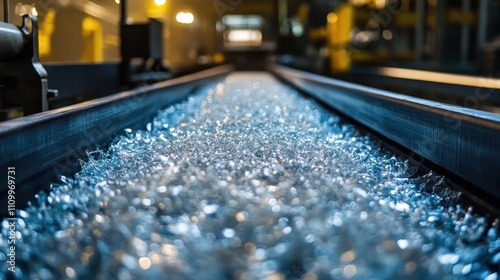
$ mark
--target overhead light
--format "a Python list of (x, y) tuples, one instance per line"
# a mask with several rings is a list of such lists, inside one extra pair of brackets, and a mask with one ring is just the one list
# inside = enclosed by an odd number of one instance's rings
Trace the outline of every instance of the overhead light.
[(336, 23), (338, 19), (338, 17), (336, 13), (329, 13), (327, 17), (328, 22), (332, 24)]
[(227, 15), (223, 17), (223, 23), (227, 25), (227, 26), (242, 27), (258, 27), (262, 26), (262, 22), (263, 20), (261, 16), (255, 15)]
[(262, 41), (262, 35), (261, 31), (257, 30), (247, 29), (242, 29), (238, 30), (232, 30), (228, 31), (226, 37), (228, 42), (231, 43), (241, 44), (248, 45), (260, 45)]
[(393, 35), (391, 31), (389, 30), (384, 30), (382, 34), (383, 38), (387, 40), (391, 40), (393, 37)]
[(154, 0), (154, 3), (158, 6), (163, 6), (166, 2), (166, 0)]
[(190, 24), (194, 22), (194, 16), (192, 13), (188, 12), (178, 12), (176, 16), (176, 21), (183, 24)]
[(120, 4), (120, 0), (115, 0), (116, 5), (117, 4)]
[(106, 17), (106, 16), (108, 13), (106, 9), (102, 6), (95, 3), (91, 1), (86, 1), (84, 5), (83, 3), (83, 11), (88, 14), (92, 16), (97, 18), (101, 18)]

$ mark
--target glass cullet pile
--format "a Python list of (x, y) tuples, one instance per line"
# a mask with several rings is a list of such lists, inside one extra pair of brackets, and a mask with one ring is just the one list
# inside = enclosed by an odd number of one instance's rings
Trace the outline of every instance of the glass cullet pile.
[[(486, 219), (456, 204), (460, 194), (447, 188), (442, 177), (432, 174), (415, 176), (416, 169), (400, 159), (379, 149), (375, 143), (354, 128), (265, 73), (236, 73), (202, 89), (187, 101), (160, 112), (144, 131), (126, 129), (124, 135), (116, 138), (107, 152), (91, 152), (91, 158), (73, 178), (62, 178), (63, 184), (52, 187), (50, 194), (40, 193), (34, 204), (18, 212), (17, 277), (27, 279), (77, 278), (82, 279), (487, 279), (499, 279), (500, 241), (497, 222), (491, 227)], [(0, 240), (0, 279), (6, 277), (6, 237)], [(4, 219), (1, 234), (7, 237), (9, 223)]]

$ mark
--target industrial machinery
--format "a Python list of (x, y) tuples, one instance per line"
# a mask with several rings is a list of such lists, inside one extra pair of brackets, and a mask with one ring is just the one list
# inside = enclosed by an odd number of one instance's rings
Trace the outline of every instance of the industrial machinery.
[[(0, 109), (1, 107), (0, 119), (5, 120), (9, 118), (9, 115), (29, 115), (48, 110), (48, 99), (57, 95), (57, 91), (48, 89), (47, 72), (41, 64), (38, 55), (38, 22), (35, 17), (27, 15), (22, 17), (22, 26), (18, 27), (9, 23), (9, 14), (5, 12), (5, 22), (0, 22)], [(5, 5), (4, 12), (8, 11), (10, 1), (4, 0)]]
[[(132, 83), (137, 84), (141, 82), (156, 82), (168, 79), (171, 76), (167, 68), (164, 64), (163, 57), (163, 28), (162, 23), (154, 19), (149, 19), (149, 23), (137, 24), (127, 24), (126, 1), (121, 6), (121, 21), (120, 25), (121, 39), (120, 49), (122, 58), (122, 83), (127, 85)], [(132, 74), (131, 63), (133, 58), (139, 58), (143, 60), (140, 68), (135, 70), (136, 74)]]
[[(449, 72), (465, 74), (476, 73), (498, 75), (497, 59), (492, 56), (497, 48), (498, 24), (495, 16), (499, 10), (497, 1), (480, 1), (472, 2), (467, 0), (454, 2), (438, 1), (409, 1), (405, 0), (377, 1), (362, 1), (337, 1), (334, 10), (327, 15), (322, 23), (311, 27), (309, 31), (309, 40), (318, 47), (326, 47), (329, 59), (327, 66), (331, 72), (339, 73), (346, 72), (359, 65), (367, 65), (401, 67), (425, 70)], [(317, 12), (311, 16), (318, 16)]]
[[(5, 22), (0, 22), (2, 40), (0, 58), (1, 120), (7, 120), (21, 116), (25, 116), (61, 107), (110, 94), (134, 86), (165, 80), (172, 76), (163, 58), (162, 23), (154, 19), (150, 19), (148, 23), (140, 24), (126, 24), (126, 10), (122, 11), (120, 24), (122, 34), (121, 63), (81, 64), (50, 64), (42, 66), (39, 56), (39, 21), (33, 14), (22, 15), (22, 26), (18, 27), (8, 22), (9, 17), (9, 0), (4, 0)], [(49, 74), (54, 77), (50, 85), (56, 89), (50, 90), (48, 78)], [(91, 79), (96, 83), (87, 83)], [(142, 61), (134, 61), (140, 58)]]

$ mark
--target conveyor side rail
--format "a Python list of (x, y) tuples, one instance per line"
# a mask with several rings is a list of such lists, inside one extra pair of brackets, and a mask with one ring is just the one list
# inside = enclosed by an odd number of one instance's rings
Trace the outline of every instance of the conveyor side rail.
[(277, 65), (272, 65), (269, 70), (301, 90), (338, 111), (408, 149), (413, 152), (410, 156), (419, 161), (422, 157), (465, 180), (465, 182), (479, 188), (477, 192), (487, 196), (496, 201), (500, 201), (500, 115), (436, 102), (394, 93), (382, 90), (325, 77)]
[[(86, 150), (92, 150), (109, 142), (113, 136), (128, 127), (144, 126), (158, 111), (173, 103), (183, 100), (195, 89), (201, 85), (233, 70), (232, 66), (224, 65), (190, 75), (106, 97), (66, 107), (0, 123), (0, 169), (6, 171), (1, 173), (0, 178), (3, 182), (7, 182), (7, 167), (16, 167), (16, 189), (19, 194), (17, 203), (22, 204), (21, 195), (29, 200), (41, 187), (47, 187), (47, 182), (54, 181), (56, 175), (71, 174), (79, 169), (79, 160), (86, 157)], [(1, 184), (0, 189), (0, 200), (6, 205), (7, 184)], [(1, 214), (6, 211), (6, 206), (0, 213)]]

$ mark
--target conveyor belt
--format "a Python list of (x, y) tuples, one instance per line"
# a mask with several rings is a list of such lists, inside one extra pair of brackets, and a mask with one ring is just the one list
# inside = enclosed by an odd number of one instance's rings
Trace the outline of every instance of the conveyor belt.
[[(38, 194), (38, 203), (18, 212), (17, 266), (20, 278), (128, 278), (230, 279), (234, 278), (389, 279), (497, 278), (500, 261), (500, 242), (496, 224), (491, 228), (488, 220), (457, 204), (459, 192), (447, 188), (442, 177), (431, 173), (421, 176), (407, 162), (379, 149), (375, 142), (315, 103), (304, 98), (268, 73), (235, 73), (201, 88), (188, 101), (162, 111), (141, 130), (125, 129), (125, 134), (116, 138), (107, 151), (95, 151), (73, 179), (62, 177), (62, 185), (52, 188), (50, 194)], [(7, 243), (0, 243), (0, 259), (6, 259)], [(9, 225), (3, 222), (2, 233), (6, 237)]]

